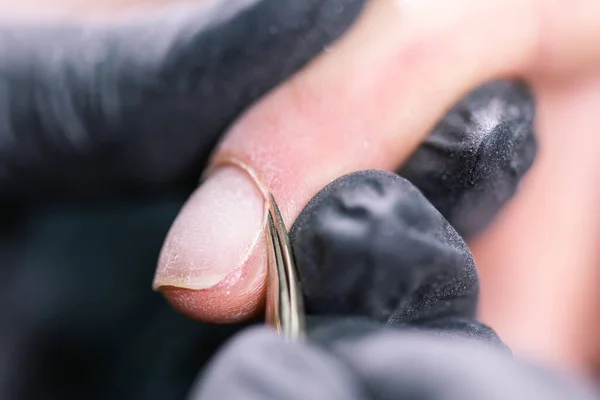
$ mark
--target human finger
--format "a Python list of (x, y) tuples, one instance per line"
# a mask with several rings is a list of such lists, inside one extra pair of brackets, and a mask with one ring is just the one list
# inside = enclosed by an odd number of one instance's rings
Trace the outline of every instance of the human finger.
[[(494, 30), (486, 22), (499, 16), (529, 18), (515, 11), (510, 1), (492, 7), (465, 2), (449, 8), (440, 3), (425, 10), (414, 4), (382, 1), (369, 3), (355, 26), (324, 54), (250, 110), (230, 130), (213, 158), (211, 173), (182, 210), (165, 241), (154, 283), (178, 309), (196, 318), (213, 321), (227, 321), (243, 319), (259, 310), (264, 294), (265, 270), (263, 231), (267, 191), (274, 193), (288, 227), (310, 198), (329, 182), (352, 171), (372, 168), (394, 170), (418, 144), (444, 111), (473, 86), (522, 65), (529, 56), (529, 48), (521, 43), (533, 34), (524, 20), (516, 30)], [(470, 33), (472, 29), (478, 29), (487, 41), (482, 44)], [(457, 61), (449, 70), (443, 61), (447, 57)]]

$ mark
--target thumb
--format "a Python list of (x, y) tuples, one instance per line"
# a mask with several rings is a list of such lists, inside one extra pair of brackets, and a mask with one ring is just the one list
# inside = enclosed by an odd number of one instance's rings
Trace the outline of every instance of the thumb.
[[(482, 82), (511, 72), (528, 61), (529, 50), (527, 38), (533, 34), (526, 22), (531, 17), (521, 14), (516, 2), (481, 3), (465, 0), (448, 6), (444, 0), (429, 1), (426, 8), (415, 2), (376, 1), (368, 4), (353, 29), (310, 65), (255, 106), (233, 126), (216, 151), (206, 180), (185, 205), (167, 237), (160, 258), (154, 284), (178, 309), (195, 318), (214, 322), (235, 321), (256, 313), (263, 301), (266, 271), (265, 246), (263, 235), (267, 191), (272, 192), (279, 204), (288, 228), (307, 202), (324, 186), (338, 177), (353, 171), (372, 168), (394, 170), (415, 148), (443, 113), (466, 92)], [(515, 20), (514, 29), (496, 30), (495, 18)]]

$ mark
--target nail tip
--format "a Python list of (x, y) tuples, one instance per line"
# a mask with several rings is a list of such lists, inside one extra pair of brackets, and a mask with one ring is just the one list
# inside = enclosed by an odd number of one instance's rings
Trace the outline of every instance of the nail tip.
[(163, 292), (168, 289), (180, 289), (184, 290), (197, 291), (210, 289), (219, 284), (223, 279), (207, 279), (197, 280), (193, 282), (189, 282), (174, 280), (165, 280), (161, 279), (160, 281), (155, 281), (152, 285), (152, 290), (159, 292)]
[(153, 283), (151, 286), (152, 291), (157, 292), (161, 292), (164, 285), (160, 284)]

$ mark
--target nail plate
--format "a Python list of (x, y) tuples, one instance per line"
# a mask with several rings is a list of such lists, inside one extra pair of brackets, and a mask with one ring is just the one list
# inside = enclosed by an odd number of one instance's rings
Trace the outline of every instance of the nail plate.
[(237, 268), (242, 266), (256, 245), (263, 233), (266, 202), (263, 195), (248, 173), (233, 165), (216, 169), (186, 203), (169, 231), (161, 252), (153, 285), (156, 290), (166, 286), (198, 290), (210, 288), (223, 280)]

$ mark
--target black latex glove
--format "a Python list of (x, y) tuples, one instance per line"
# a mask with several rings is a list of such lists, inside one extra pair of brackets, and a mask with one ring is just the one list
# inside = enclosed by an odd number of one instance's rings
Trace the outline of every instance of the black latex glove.
[(43, 194), (105, 194), (113, 190), (152, 188), (188, 178), (197, 180), (207, 156), (221, 134), (237, 115), (271, 88), (291, 75), (347, 29), (360, 13), (364, 0), (229, 0), (172, 6), (144, 16), (128, 15), (118, 21), (102, 24), (0, 26), (0, 197), (20, 198)]
[[(597, 398), (597, 393), (585, 383), (576, 381), (515, 358), (489, 345), (460, 338), (439, 337), (426, 332), (401, 332), (389, 330), (370, 330), (357, 328), (354, 336), (336, 340), (322, 340), (326, 335), (314, 337), (308, 343), (288, 343), (266, 328), (251, 330), (240, 335), (226, 345), (190, 395), (190, 400), (229, 399), (260, 400), (264, 399), (303, 400), (337, 399), (342, 400), (459, 400), (584, 400)], [(341, 326), (331, 325), (327, 334), (339, 338)]]
[(453, 107), (416, 151), (399, 170), (399, 174), (411, 181), (446, 218), (462, 237), (468, 238), (482, 231), (496, 215), (505, 203), (513, 197), (521, 180), (534, 162), (537, 152), (537, 142), (533, 130), (535, 107), (534, 99), (528, 88), (520, 82), (498, 81), (486, 84), (474, 90)]
[(412, 183), (394, 174), (383, 171), (372, 170), (356, 172), (337, 179), (318, 193), (301, 212), (290, 232), (307, 313), (313, 328), (330, 320), (359, 317), (371, 322), (408, 329), (428, 330), (451, 336), (456, 335), (489, 342), (505, 347), (494, 331), (475, 320), (478, 301), (478, 280), (474, 262), (469, 248), (453, 228)]
[[(167, 230), (188, 193), (195, 185), (209, 152), (226, 127), (253, 102), (306, 63), (352, 24), (362, 9), (362, 0), (230, 0), (173, 6), (146, 16), (127, 16), (119, 21), (96, 25), (17, 25), (0, 27), (0, 198), (3, 212), (0, 230), (0, 399), (63, 399), (78, 398), (149, 399), (181, 398), (207, 357), (238, 327), (214, 327), (191, 322), (176, 314), (150, 287), (158, 253)], [(64, 203), (47, 203), (50, 197), (63, 197)], [(114, 199), (128, 192), (137, 194), (126, 199)], [(86, 202), (68, 202), (86, 196)]]
[(300, 278), (306, 299), (308, 313), (322, 315), (359, 315), (369, 317), (384, 323), (399, 318), (406, 322), (428, 320), (449, 316), (474, 318), (477, 303), (478, 283), (474, 261), (466, 244), (446, 220), (410, 182), (394, 174), (381, 171), (361, 171), (339, 178), (319, 192), (300, 213), (290, 232)]
[(361, 400), (382, 399), (431, 400), (460, 399), (487, 400), (502, 399), (571, 400), (596, 399), (598, 394), (589, 383), (577, 381), (513, 357), (494, 332), (474, 319), (477, 302), (477, 279), (471, 254), (461, 238), (441, 215), (411, 183), (395, 175), (380, 171), (362, 171), (338, 179), (317, 194), (299, 216), (291, 232), (297, 264), (307, 306), (309, 334), (307, 343), (288, 343), (266, 328), (247, 331), (228, 343), (199, 381), (189, 399), (279, 399), (283, 400), (336, 399)]

